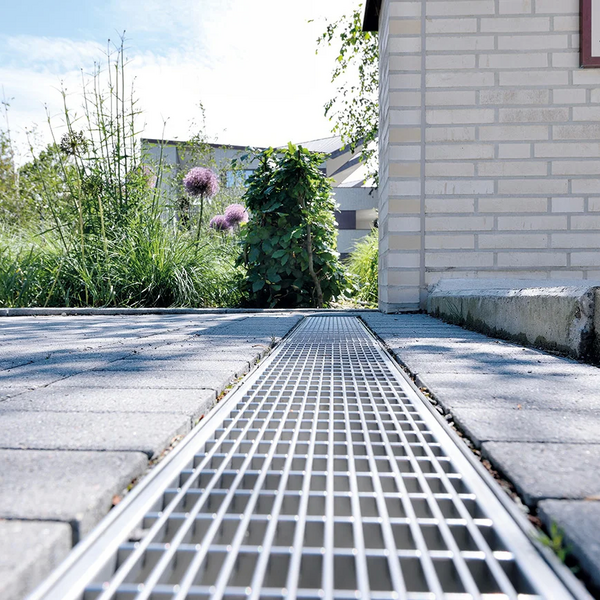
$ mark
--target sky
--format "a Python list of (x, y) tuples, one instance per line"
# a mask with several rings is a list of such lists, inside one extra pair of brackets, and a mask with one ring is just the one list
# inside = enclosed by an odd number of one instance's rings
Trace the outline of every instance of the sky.
[(43, 144), (50, 140), (46, 109), (59, 132), (61, 124), (61, 85), (66, 88), (70, 107), (77, 112), (81, 102), (81, 78), (93, 72), (95, 63), (104, 64), (108, 46), (116, 44), (125, 31), (126, 56), (130, 61), (126, 69), (143, 113), (140, 119), (144, 137), (164, 137), (170, 139), (187, 139), (198, 131), (201, 120), (200, 102), (205, 109), (205, 130), (211, 141), (227, 144), (272, 146), (330, 136), (332, 123), (323, 115), (323, 104), (336, 92), (330, 78), (336, 56), (333, 48), (315, 53), (317, 37), (324, 31), (327, 23), (351, 12), (361, 0), (0, 0), (0, 97), (10, 104), (8, 111), (11, 134), (24, 153), (25, 131), (35, 126)]

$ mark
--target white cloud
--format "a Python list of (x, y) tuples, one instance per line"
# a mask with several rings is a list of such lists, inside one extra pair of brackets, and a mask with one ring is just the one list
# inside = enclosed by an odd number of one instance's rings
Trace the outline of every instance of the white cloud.
[(55, 38), (23, 35), (6, 37), (3, 41), (3, 54), (10, 56), (9, 60), (14, 65), (26, 65), (30, 68), (51, 73), (63, 73), (89, 65), (93, 65), (94, 61), (101, 60), (107, 48), (94, 41), (79, 41), (63, 38)]
[[(305, 0), (298, 2), (274, 0), (131, 0), (125, 2), (114, 0), (110, 6), (116, 27), (128, 28), (127, 55), (132, 59), (126, 70), (135, 80), (136, 94), (144, 111), (147, 137), (161, 137), (163, 119), (169, 119), (165, 136), (180, 139), (188, 137), (190, 121), (200, 117), (198, 103), (202, 102), (206, 109), (208, 133), (225, 143), (264, 145), (280, 145), (290, 140), (299, 141), (329, 135), (330, 125), (323, 115), (323, 105), (334, 90), (329, 80), (334, 58), (333, 50), (315, 54), (316, 39), (325, 27), (325, 16), (331, 19), (351, 10), (348, 0)], [(60, 96), (56, 90), (63, 79), (70, 90), (79, 89), (80, 66), (90, 71), (95, 60), (103, 59), (104, 47), (94, 41), (82, 42), (60, 39), (20, 37), (10, 40), (11, 56), (29, 60), (28, 67), (0, 67), (0, 82), (5, 88), (6, 95), (15, 97), (11, 111), (13, 128), (22, 128), (32, 121), (44, 122), (43, 103), (48, 103), (53, 114), (59, 112)]]

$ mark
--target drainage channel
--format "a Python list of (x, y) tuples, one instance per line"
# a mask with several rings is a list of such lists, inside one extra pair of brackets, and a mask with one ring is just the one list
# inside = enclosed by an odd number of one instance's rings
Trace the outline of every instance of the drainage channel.
[(575, 597), (544, 560), (486, 482), (366, 328), (355, 317), (308, 317), (262, 366), (180, 445), (177, 450), (119, 505), (30, 598), (37, 600), (183, 600), (283, 598), (320, 599), (501, 600), (567, 599)]

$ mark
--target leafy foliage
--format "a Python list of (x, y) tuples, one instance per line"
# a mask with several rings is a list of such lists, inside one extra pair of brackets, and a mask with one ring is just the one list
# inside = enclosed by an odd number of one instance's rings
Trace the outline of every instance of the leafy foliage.
[(373, 229), (370, 233), (355, 244), (354, 248), (346, 262), (348, 270), (348, 276), (356, 291), (353, 295), (356, 300), (363, 302), (370, 306), (376, 306), (378, 301), (378, 247), (379, 241), (378, 229)]
[(556, 522), (552, 521), (550, 528), (549, 536), (542, 532), (538, 532), (538, 539), (542, 544), (544, 546), (548, 548), (555, 553), (558, 558), (562, 563), (566, 563), (569, 557), (571, 550), (564, 542), (564, 532), (559, 527)]
[(0, 217), (6, 222), (17, 224), (26, 219), (19, 197), (19, 190), (18, 171), (15, 165), (15, 159), (9, 131), (0, 130)]
[(379, 106), (378, 101), (379, 79), (379, 56), (378, 37), (375, 33), (362, 31), (362, 3), (351, 14), (327, 25), (326, 31), (317, 39), (318, 46), (339, 44), (339, 51), (332, 74), (332, 82), (338, 84), (335, 95), (325, 105), (325, 115), (334, 121), (333, 131), (341, 136), (343, 141), (353, 151), (361, 146), (361, 160), (369, 169), (370, 173), (377, 181), (377, 154), (376, 143), (378, 136)]
[(249, 186), (245, 196), (246, 205), (250, 211), (250, 219), (244, 230), (244, 262), (248, 271), (245, 290), (251, 305), (265, 307), (320, 307), (326, 305), (343, 291), (344, 275), (336, 249), (337, 232), (333, 213), (335, 205), (331, 192), (331, 183), (319, 169), (324, 159), (323, 155), (289, 144), (287, 148), (280, 152), (270, 148), (256, 155), (260, 165), (248, 181)]

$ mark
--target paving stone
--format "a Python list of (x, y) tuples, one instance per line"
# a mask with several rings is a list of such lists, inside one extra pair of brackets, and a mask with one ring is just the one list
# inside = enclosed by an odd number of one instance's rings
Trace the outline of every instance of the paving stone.
[(565, 541), (571, 552), (577, 559), (589, 578), (591, 585), (591, 591), (600, 594), (600, 537), (598, 533), (600, 529), (600, 501), (589, 501), (548, 500), (540, 502), (538, 509), (538, 513), (549, 530), (553, 521), (562, 529), (565, 535)]
[(582, 444), (528, 443), (487, 442), (482, 445), (482, 452), (515, 486), (520, 495), (529, 506), (533, 506), (542, 499), (581, 499), (594, 496), (600, 497), (600, 445)]
[[(226, 347), (213, 347), (206, 345), (200, 351), (196, 348), (191, 351), (181, 351), (181, 349), (174, 351), (166, 347), (161, 348), (151, 352), (141, 351), (130, 358), (148, 361), (170, 361), (177, 364), (181, 363), (206, 362), (218, 363), (227, 362), (237, 362), (242, 361), (249, 365), (255, 364), (267, 352), (266, 348), (261, 349), (242, 346), (234, 349)], [(215, 365), (215, 367), (222, 368), (222, 365)]]
[(34, 389), (43, 386), (49, 385), (64, 378), (78, 374), (81, 370), (77, 369), (61, 368), (56, 365), (44, 365), (36, 364), (0, 371), (0, 386), (5, 389), (23, 388), (25, 382), (28, 389)]
[(526, 409), (563, 410), (580, 412), (587, 411), (597, 411), (600, 404), (600, 375), (538, 377), (535, 373), (518, 375), (496, 374), (470, 374), (428, 373), (419, 375), (417, 380), (420, 385), (427, 387), (447, 411), (465, 407), (478, 408), (482, 407), (516, 409), (519, 405)]
[(26, 594), (34, 589), (67, 555), (71, 547), (71, 529), (68, 524), (47, 522), (0, 521), (0, 599), (5, 600), (22, 600)]
[(0, 450), (0, 518), (67, 522), (72, 526), (75, 541), (89, 532), (111, 508), (113, 497), (122, 493), (129, 484), (144, 473), (148, 463), (148, 457), (140, 452), (111, 452), (12, 450)]
[(53, 387), (95, 387), (108, 389), (112, 388), (127, 389), (135, 388), (140, 389), (148, 388), (183, 389), (211, 389), (220, 392), (235, 378), (235, 373), (227, 369), (203, 370), (199, 372), (189, 371), (161, 370), (112, 370), (92, 371), (78, 374), (71, 377), (54, 382)]
[(216, 391), (211, 389), (190, 390), (186, 389), (161, 389), (151, 388), (139, 389), (55, 387), (50, 386), (25, 393), (4, 401), (0, 401), (0, 413), (7, 411), (71, 412), (109, 413), (120, 412), (143, 413), (173, 413), (187, 415), (191, 420), (195, 420), (208, 412), (216, 402)]
[(487, 441), (578, 443), (600, 444), (600, 413), (584, 412), (578, 413), (541, 410), (530, 410), (457, 407), (452, 412), (455, 421), (474, 443), (478, 446)]
[(190, 419), (185, 415), (159, 413), (72, 413), (50, 412), (17, 412), (7, 411), (0, 414), (0, 449), (81, 450), (139, 451), (151, 456), (159, 453), (170, 444), (174, 437), (189, 432), (191, 425)]
[(395, 350), (394, 355), (415, 374), (442, 374), (446, 373), (463, 375), (484, 374), (524, 376), (532, 374), (547, 377), (596, 376), (600, 379), (600, 370), (595, 367), (583, 365), (571, 360), (559, 358), (515, 346), (493, 348), (479, 344), (468, 344), (469, 348), (451, 348), (447, 351), (439, 353), (413, 349)]
[(244, 360), (252, 364), (258, 361), (268, 353), (271, 347), (270, 343), (253, 344), (238, 340), (225, 345), (222, 340), (198, 340), (146, 349), (139, 352), (139, 356), (151, 360), (216, 360), (225, 359)]
[(135, 357), (117, 361), (103, 368), (102, 370), (133, 371), (157, 372), (172, 371), (191, 371), (200, 374), (204, 372), (215, 372), (228, 371), (235, 377), (239, 377), (248, 371), (250, 366), (248, 362), (243, 360), (233, 360), (224, 358), (221, 360), (206, 360), (194, 358), (195, 359), (188, 358), (176, 360), (162, 359), (147, 359), (140, 355), (136, 355)]

